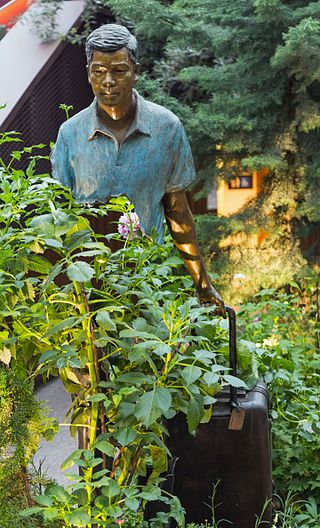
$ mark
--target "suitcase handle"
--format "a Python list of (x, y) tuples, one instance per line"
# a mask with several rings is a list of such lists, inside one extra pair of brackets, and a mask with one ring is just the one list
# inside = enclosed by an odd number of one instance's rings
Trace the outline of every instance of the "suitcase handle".
[[(228, 315), (229, 323), (229, 361), (231, 369), (231, 373), (233, 376), (237, 376), (237, 358), (236, 335), (236, 314), (235, 310), (231, 307), (226, 305), (225, 308)], [(237, 390), (236, 388), (230, 385), (230, 402), (232, 407), (238, 407)]]

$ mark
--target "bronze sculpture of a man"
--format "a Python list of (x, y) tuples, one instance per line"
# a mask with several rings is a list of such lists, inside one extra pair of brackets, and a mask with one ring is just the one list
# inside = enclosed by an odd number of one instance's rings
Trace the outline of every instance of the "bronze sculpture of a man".
[(93, 103), (61, 126), (52, 159), (54, 177), (71, 189), (76, 200), (82, 202), (103, 202), (112, 196), (126, 195), (134, 205), (143, 231), (149, 235), (154, 227), (159, 234), (160, 241), (163, 234), (163, 220), (165, 216), (172, 238), (184, 261), (193, 280), (201, 304), (216, 305), (220, 314), (225, 315), (224, 303), (212, 285), (204, 265), (196, 238), (194, 221), (186, 197), (185, 190), (196, 178), (190, 146), (181, 122), (172, 112), (141, 97), (134, 88), (139, 77), (140, 67), (137, 61), (137, 40), (123, 25), (107, 24), (93, 31), (87, 39), (86, 46), (88, 79), (95, 96)]

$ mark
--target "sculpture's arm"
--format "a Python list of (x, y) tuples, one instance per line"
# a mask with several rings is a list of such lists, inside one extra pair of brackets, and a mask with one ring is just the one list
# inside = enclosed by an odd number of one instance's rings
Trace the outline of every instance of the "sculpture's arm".
[(186, 265), (195, 285), (201, 305), (210, 305), (215, 304), (218, 308), (218, 312), (225, 317), (225, 309), (223, 301), (212, 285), (209, 277), (207, 273), (202, 259), (196, 237), (194, 220), (187, 201), (185, 191), (178, 191), (165, 194), (163, 201), (166, 219), (171, 234), (175, 244)]
[(74, 170), (71, 165), (70, 161), (70, 157), (64, 130), (65, 128), (63, 124), (60, 128), (56, 142), (51, 155), (52, 174), (53, 178), (57, 179), (63, 186), (67, 187), (73, 191), (75, 179)]

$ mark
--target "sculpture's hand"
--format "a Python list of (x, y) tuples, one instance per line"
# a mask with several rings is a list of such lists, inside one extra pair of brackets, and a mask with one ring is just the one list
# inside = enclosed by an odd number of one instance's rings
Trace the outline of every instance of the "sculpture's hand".
[(200, 303), (203, 306), (210, 306), (214, 305), (217, 307), (215, 313), (222, 316), (222, 317), (226, 318), (226, 312), (224, 303), (222, 299), (218, 293), (211, 284), (210, 284), (205, 287), (198, 287), (197, 291)]

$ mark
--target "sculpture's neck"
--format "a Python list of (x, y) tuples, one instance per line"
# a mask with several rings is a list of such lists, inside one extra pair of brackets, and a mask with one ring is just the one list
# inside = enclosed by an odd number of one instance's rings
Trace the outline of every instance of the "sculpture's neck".
[(136, 98), (132, 93), (132, 98), (129, 104), (126, 105), (126, 110), (123, 106), (119, 106), (100, 108), (102, 107), (98, 106), (98, 114), (100, 119), (104, 124), (116, 137), (120, 144), (122, 143), (134, 119), (136, 110)]

